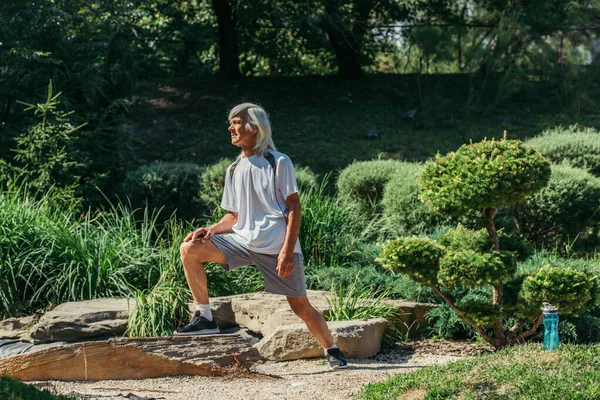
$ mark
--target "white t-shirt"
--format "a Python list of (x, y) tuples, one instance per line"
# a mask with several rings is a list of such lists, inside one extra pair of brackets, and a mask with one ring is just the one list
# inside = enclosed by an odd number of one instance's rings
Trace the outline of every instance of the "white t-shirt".
[[(234, 171), (233, 178), (230, 173), (231, 165), (227, 170), (223, 198), (220, 206), (226, 210), (238, 213), (238, 219), (233, 228), (233, 239), (250, 250), (263, 254), (279, 254), (283, 246), (287, 229), (286, 219), (288, 212), (285, 200), (288, 196), (298, 191), (293, 164), (287, 155), (276, 151), (268, 150), (275, 158), (276, 165), (275, 186), (273, 182), (273, 170), (268, 160), (261, 156), (254, 155), (241, 158)], [(294, 252), (301, 253), (299, 240), (296, 240)]]

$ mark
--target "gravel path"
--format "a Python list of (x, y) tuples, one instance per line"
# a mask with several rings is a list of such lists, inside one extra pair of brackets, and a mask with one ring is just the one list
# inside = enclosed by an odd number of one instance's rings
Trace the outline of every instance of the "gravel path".
[[(35, 382), (40, 387), (44, 387), (54, 393), (78, 395), (86, 399), (121, 400), (125, 398), (134, 399), (178, 400), (205, 399), (249, 400), (284, 399), (288, 400), (347, 399), (349, 394), (358, 392), (363, 385), (384, 380), (397, 374), (410, 372), (428, 365), (447, 362), (461, 358), (473, 352), (454, 347), (440, 351), (440, 346), (421, 346), (396, 346), (385, 349), (378, 356), (364, 360), (349, 360), (350, 367), (346, 370), (330, 371), (323, 360), (315, 359), (284, 362), (267, 362), (255, 364), (251, 369), (252, 373), (234, 373), (230, 376), (220, 377), (183, 376), (150, 379), (85, 382), (61, 382), (57, 381)], [(449, 347), (447, 343), (441, 347)]]

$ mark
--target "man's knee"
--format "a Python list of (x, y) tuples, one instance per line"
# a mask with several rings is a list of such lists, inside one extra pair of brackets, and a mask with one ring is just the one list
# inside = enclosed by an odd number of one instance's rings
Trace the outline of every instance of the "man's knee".
[(297, 298), (291, 297), (287, 297), (288, 302), (293, 312), (299, 317), (303, 320), (306, 320), (307, 318), (311, 318), (315, 310), (306, 297)]
[(192, 258), (195, 260), (201, 261), (202, 249), (201, 251), (202, 246), (200, 246), (196, 243), (190, 241), (184, 242), (180, 245), (180, 257), (183, 262)]

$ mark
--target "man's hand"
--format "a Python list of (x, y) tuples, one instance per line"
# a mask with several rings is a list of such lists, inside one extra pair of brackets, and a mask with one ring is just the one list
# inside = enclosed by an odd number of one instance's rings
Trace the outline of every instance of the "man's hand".
[(278, 262), (277, 269), (279, 277), (285, 277), (289, 275), (293, 272), (294, 266), (294, 252), (289, 253), (282, 251), (278, 257)]
[(184, 239), (184, 242), (192, 241), (193, 242), (200, 240), (202, 244), (203, 243), (208, 239), (215, 235), (213, 228), (214, 227), (203, 227), (205, 228), (200, 228), (194, 231), (189, 233)]

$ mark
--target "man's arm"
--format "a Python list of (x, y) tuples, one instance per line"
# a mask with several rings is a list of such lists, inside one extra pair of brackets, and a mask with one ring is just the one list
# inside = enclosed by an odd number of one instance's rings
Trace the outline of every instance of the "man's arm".
[(208, 239), (216, 234), (220, 234), (230, 232), (237, 221), (238, 217), (238, 213), (233, 212), (229, 212), (224, 216), (222, 217), (220, 221), (213, 225), (212, 226), (200, 228), (188, 234), (184, 240), (186, 242), (191, 240), (192, 242), (200, 239), (202, 243), (203, 243)]
[(284, 277), (290, 275), (294, 268), (294, 252), (300, 229), (301, 211), (301, 205), (298, 193), (293, 193), (287, 197), (285, 201), (287, 208), (289, 211), (286, 231), (286, 235), (283, 246), (278, 258), (278, 264), (277, 269), (279, 277)]

